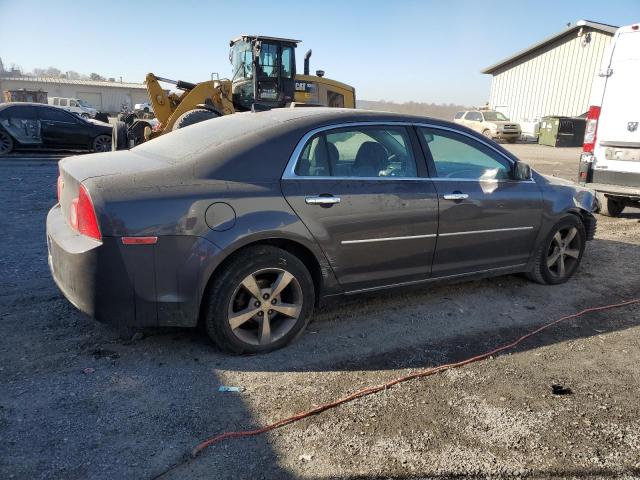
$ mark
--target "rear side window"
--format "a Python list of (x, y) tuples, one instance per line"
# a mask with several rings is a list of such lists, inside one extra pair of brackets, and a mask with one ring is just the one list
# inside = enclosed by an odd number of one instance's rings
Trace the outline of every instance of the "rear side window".
[(428, 152), (432, 158), (439, 178), (448, 178), (478, 180), (510, 179), (511, 163), (486, 146), (468, 137), (452, 132), (438, 129), (420, 128), (419, 131), (427, 146)]
[(457, 112), (454, 117), (454, 119), (459, 119), (463, 117), (464, 113), (465, 112)]
[(4, 109), (0, 114), (0, 119), (9, 121), (14, 120), (37, 120), (37, 115), (34, 107), (26, 106), (14, 106)]
[(308, 141), (304, 148), (296, 166), (295, 172), (297, 176), (326, 177), (381, 178), (389, 177), (402, 178), (417, 177), (417, 170), (407, 130), (403, 127), (381, 126), (383, 127), (363, 127), (334, 130), (320, 133)]

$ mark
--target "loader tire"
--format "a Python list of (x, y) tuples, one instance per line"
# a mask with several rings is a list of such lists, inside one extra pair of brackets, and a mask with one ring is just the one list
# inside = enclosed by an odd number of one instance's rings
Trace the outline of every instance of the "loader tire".
[(204, 109), (195, 109), (184, 113), (178, 119), (174, 124), (172, 130), (176, 130), (182, 128), (207, 120), (219, 117), (219, 115), (212, 111)]
[(121, 121), (117, 121), (113, 127), (112, 142), (112, 151), (119, 150), (123, 150), (128, 149), (128, 129), (126, 124)]

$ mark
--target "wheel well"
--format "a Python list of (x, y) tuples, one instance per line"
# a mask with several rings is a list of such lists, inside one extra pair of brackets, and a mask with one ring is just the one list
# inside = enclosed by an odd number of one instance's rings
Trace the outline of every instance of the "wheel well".
[(587, 240), (591, 240), (594, 238), (596, 225), (595, 218), (589, 213), (585, 211), (581, 210), (578, 211), (574, 210), (570, 210), (568, 213), (575, 216), (579, 218), (585, 230)]
[(320, 265), (314, 254), (306, 247), (298, 242), (286, 239), (273, 238), (261, 240), (245, 245), (229, 255), (216, 268), (212, 273), (203, 292), (200, 302), (200, 312), (199, 321), (202, 321), (204, 309), (206, 308), (205, 301), (209, 297), (208, 292), (214, 282), (216, 275), (225, 268), (228, 263), (237, 255), (245, 249), (259, 245), (268, 245), (276, 247), (286, 251), (294, 255), (303, 262), (310, 273), (314, 284), (315, 296), (316, 305), (320, 298), (323, 285), (322, 272)]

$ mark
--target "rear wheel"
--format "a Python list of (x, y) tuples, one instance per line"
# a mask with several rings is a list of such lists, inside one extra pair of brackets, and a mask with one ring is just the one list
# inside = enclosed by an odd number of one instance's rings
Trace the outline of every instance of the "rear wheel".
[(536, 256), (534, 269), (526, 275), (532, 280), (544, 284), (558, 284), (566, 282), (577, 270), (581, 261), (586, 242), (586, 234), (582, 221), (573, 214), (559, 221), (544, 242), (539, 246)]
[(186, 112), (180, 116), (174, 124), (172, 129), (175, 130), (182, 128), (204, 121), (219, 117), (217, 113), (209, 110), (200, 108), (201, 109), (196, 109)]
[(13, 140), (9, 134), (4, 131), (5, 130), (0, 129), (0, 155), (4, 155), (8, 154), (13, 150), (14, 146)]
[(623, 201), (613, 198), (607, 196), (602, 193), (598, 192), (596, 194), (598, 200), (599, 208), (599, 213), (603, 215), (613, 217), (617, 217), (621, 214), (625, 207), (625, 205)]
[(209, 291), (208, 303), (203, 321), (206, 332), (218, 347), (233, 353), (265, 353), (282, 347), (301, 334), (308, 323), (314, 302), (314, 286), (311, 276), (303, 263), (295, 256), (281, 249), (269, 246), (248, 247), (236, 255), (217, 276)]
[(93, 144), (93, 148), (92, 148), (94, 152), (107, 152), (112, 150), (112, 137), (109, 135), (99, 135), (94, 139)]

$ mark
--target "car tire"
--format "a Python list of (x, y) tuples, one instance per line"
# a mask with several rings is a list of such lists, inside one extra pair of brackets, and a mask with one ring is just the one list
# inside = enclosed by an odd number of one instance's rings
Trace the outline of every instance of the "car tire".
[(489, 129), (485, 129), (482, 133), (482, 135), (486, 137), (486, 138), (493, 139), (493, 137), (490, 130)]
[(513, 144), (517, 142), (517, 138), (515, 137), (513, 138), (508, 138), (507, 141), (508, 143)]
[(128, 149), (128, 129), (126, 124), (121, 121), (117, 121), (113, 127), (112, 142), (112, 151), (123, 150)]
[(90, 118), (90, 115), (87, 113), (83, 113), (82, 112), (81, 117), (86, 119)]
[(220, 115), (210, 110), (200, 108), (186, 112), (179, 117), (174, 124), (172, 130), (176, 130), (182, 128), (204, 121), (219, 117)]
[[(266, 353), (280, 348), (291, 342), (303, 332), (310, 319), (315, 299), (315, 290), (312, 278), (304, 263), (297, 257), (281, 249), (265, 245), (244, 248), (232, 257), (215, 276), (205, 299), (206, 305), (203, 311), (203, 326), (211, 340), (222, 350), (236, 354), (253, 353)], [(275, 297), (269, 296), (276, 291)]]
[(599, 213), (602, 215), (612, 217), (619, 217), (624, 210), (625, 206), (624, 202), (607, 196), (600, 192), (596, 192), (596, 196), (598, 201), (599, 209)]
[(94, 138), (92, 145), (92, 151), (100, 153), (101, 152), (107, 152), (112, 150), (113, 148), (112, 136), (104, 134), (98, 136)]
[(14, 142), (11, 136), (6, 132), (0, 128), (0, 156), (9, 154), (13, 151), (14, 147)]
[(526, 274), (529, 279), (541, 284), (553, 285), (563, 283), (570, 279), (577, 270), (580, 264), (586, 244), (586, 232), (582, 222), (576, 215), (568, 215), (555, 225), (536, 251), (534, 268)]

